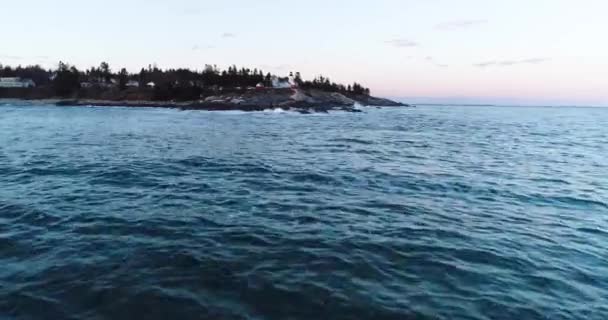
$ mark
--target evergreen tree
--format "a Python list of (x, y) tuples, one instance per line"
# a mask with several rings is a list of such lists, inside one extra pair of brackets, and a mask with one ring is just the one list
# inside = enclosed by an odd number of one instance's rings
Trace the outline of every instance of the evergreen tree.
[(118, 79), (119, 83), (118, 85), (120, 90), (122, 90), (126, 89), (128, 80), (128, 75), (129, 77), (127, 70), (124, 68), (122, 68), (118, 75)]
[(143, 67), (140, 71), (139, 75), (138, 80), (140, 84), (140, 86), (144, 86), (146, 85), (146, 81), (147, 77), (146, 71)]
[(110, 81), (111, 77), (111, 71), (108, 63), (104, 62), (102, 62), (99, 67), (101, 75), (102, 81), (106, 82), (106, 83)]
[(75, 67), (71, 67), (63, 62), (59, 62), (59, 65), (55, 77), (53, 81), (53, 88), (56, 95), (64, 97), (70, 95), (80, 88), (79, 79), (79, 72)]

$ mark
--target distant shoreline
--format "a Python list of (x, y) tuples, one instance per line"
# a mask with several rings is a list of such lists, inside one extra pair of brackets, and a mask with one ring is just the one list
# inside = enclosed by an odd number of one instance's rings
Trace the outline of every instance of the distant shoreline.
[(37, 99), (31, 99), (19, 97), (9, 97), (1, 99), (0, 101), (18, 101), (32, 103), (39, 103), (60, 106), (87, 106), (110, 107), (143, 107), (168, 108), (186, 110), (224, 111), (236, 110), (241, 111), (261, 111), (280, 108), (286, 110), (291, 110), (302, 113), (327, 112), (333, 110), (352, 112), (360, 112), (357, 106), (400, 107), (409, 107), (409, 105), (386, 99), (362, 95), (358, 96), (354, 95), (348, 96), (335, 92), (329, 92), (318, 90), (290, 89), (268, 89), (251, 91), (226, 93), (208, 97), (204, 99), (193, 101), (164, 101), (142, 100), (129, 100), (121, 99), (115, 100), (80, 98), (65, 99), (59, 98)]
[(194, 69), (161, 69), (150, 64), (136, 73), (130, 73), (124, 68), (112, 70), (107, 62), (101, 62), (99, 67), (92, 67), (82, 70), (60, 61), (56, 70), (47, 70), (38, 65), (12, 67), (7, 65), (0, 69), (0, 98), (10, 98), (26, 100), (42, 99), (48, 101), (57, 99), (54, 104), (65, 106), (113, 106), (158, 107), (200, 110), (232, 110), (255, 111), (276, 108), (298, 111), (303, 113), (339, 110), (358, 112), (357, 106), (408, 106), (401, 103), (371, 96), (371, 90), (357, 82), (346, 84), (337, 83), (320, 74), (311, 80), (304, 80), (299, 72), (290, 71), (286, 77), (265, 73), (261, 69), (231, 66), (223, 70), (214, 65), (206, 65), (202, 70)]

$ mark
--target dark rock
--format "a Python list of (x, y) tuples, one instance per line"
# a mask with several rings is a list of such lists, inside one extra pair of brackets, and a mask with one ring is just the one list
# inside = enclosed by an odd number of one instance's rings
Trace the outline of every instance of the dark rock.
[(409, 105), (381, 98), (361, 95), (346, 95), (336, 92), (328, 92), (319, 90), (289, 89), (269, 89), (258, 91), (250, 91), (242, 93), (229, 93), (208, 98), (204, 100), (184, 102), (135, 100), (96, 100), (92, 99), (70, 100), (61, 100), (55, 103), (59, 106), (103, 106), (175, 108), (182, 110), (197, 110), (220, 111), (232, 110), (257, 111), (279, 108), (286, 110), (294, 110), (304, 114), (313, 112), (324, 113), (334, 110), (349, 112), (363, 112), (355, 107), (355, 105), (386, 107), (405, 106)]

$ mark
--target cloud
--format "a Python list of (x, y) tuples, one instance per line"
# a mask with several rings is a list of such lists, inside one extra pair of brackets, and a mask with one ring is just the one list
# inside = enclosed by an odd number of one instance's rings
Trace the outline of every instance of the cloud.
[(386, 41), (384, 42), (387, 44), (391, 45), (395, 47), (402, 48), (411, 47), (415, 47), (419, 46), (419, 44), (411, 40), (398, 38), (399, 39), (394, 39)]
[(189, 8), (185, 8), (177, 9), (176, 13), (179, 15), (185, 15), (183, 16), (194, 15), (198, 15), (202, 13), (202, 9), (201, 8), (197, 8), (191, 7)]
[(488, 22), (489, 21), (480, 19), (478, 20), (462, 20), (452, 21), (441, 23), (437, 25), (436, 24), (436, 29), (441, 30), (453, 30), (472, 27), (475, 26), (482, 25), (488, 23)]
[(546, 62), (550, 60), (549, 58), (525, 58), (527, 59), (513, 60), (499, 60), (487, 61), (473, 64), (473, 66), (483, 68), (496, 66), (500, 67), (501, 66), (510, 66), (526, 64), (538, 64)]
[(445, 68), (449, 67), (449, 65), (440, 63), (436, 61), (433, 57), (429, 56), (428, 56), (424, 58), (425, 61), (437, 67)]
[(228, 32), (226, 32), (222, 34), (222, 38), (235, 38), (236, 36), (236, 34)]
[(0, 54), (0, 59), (15, 60), (20, 60), (25, 58), (21, 56), (9, 55)]
[(211, 49), (217, 48), (213, 45), (195, 45), (192, 47), (192, 51), (204, 50)]

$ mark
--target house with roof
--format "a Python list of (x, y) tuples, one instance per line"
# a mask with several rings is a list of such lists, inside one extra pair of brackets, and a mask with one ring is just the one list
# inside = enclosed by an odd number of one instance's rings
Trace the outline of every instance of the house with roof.
[(273, 89), (274, 88), (291, 88), (293, 87), (293, 83), (291, 82), (289, 78), (285, 77), (286, 78), (276, 77), (278, 76), (273, 76), (271, 79)]
[(0, 88), (32, 88), (36, 86), (36, 85), (33, 80), (29, 79), (22, 78), (16, 77), (1, 77), (0, 80)]

